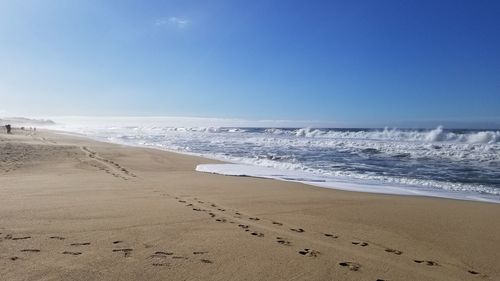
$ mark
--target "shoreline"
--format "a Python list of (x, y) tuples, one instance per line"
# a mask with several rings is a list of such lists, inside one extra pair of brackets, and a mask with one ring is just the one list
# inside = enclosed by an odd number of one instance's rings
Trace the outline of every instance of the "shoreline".
[[(109, 141), (105, 138), (93, 137), (81, 133), (46, 129), (47, 130), (56, 133), (71, 135), (79, 137), (87, 138), (94, 141), (140, 148), (153, 149), (177, 154), (203, 158), (209, 160), (220, 162), (220, 164), (233, 164), (236, 166), (244, 166), (268, 169), (273, 173), (260, 175), (252, 174), (251, 170), (234, 172), (234, 168), (229, 170), (214, 168), (215, 172), (204, 169), (200, 172), (197, 166), (195, 170), (199, 172), (210, 173), (226, 176), (244, 176), (304, 184), (308, 186), (352, 192), (357, 192), (382, 195), (387, 195), (410, 196), (436, 198), (469, 201), (487, 203), (500, 204), (500, 199), (496, 199), (487, 197), (483, 197), (479, 194), (473, 194), (465, 192), (461, 192), (445, 190), (420, 190), (424, 187), (394, 185), (373, 183), (364, 183), (346, 180), (335, 180), (327, 179), (327, 181), (311, 181), (288, 179), (284, 176), (281, 177), (275, 176), (276, 172), (281, 173), (289, 177), (292, 174), (301, 173), (298, 171), (284, 170), (275, 168), (271, 168), (219, 159), (206, 154), (185, 152), (161, 147)], [(303, 172), (302, 173), (307, 174), (311, 177), (323, 177), (320, 175)]]
[(495, 215), (500, 209), (498, 204), (427, 197), (373, 194), (311, 187), (304, 184), (246, 177), (231, 177), (195, 172), (194, 168), (199, 164), (222, 163), (213, 160), (150, 148), (143, 148), (100, 142), (84, 137), (61, 135), (48, 131), (41, 131), (31, 135), (0, 135), (0, 147), (10, 151), (1, 155), (0, 186), (0, 275), (9, 280), (163, 280), (167, 278), (174, 280), (493, 280), (500, 276), (497, 260), (500, 242), (500, 224)]

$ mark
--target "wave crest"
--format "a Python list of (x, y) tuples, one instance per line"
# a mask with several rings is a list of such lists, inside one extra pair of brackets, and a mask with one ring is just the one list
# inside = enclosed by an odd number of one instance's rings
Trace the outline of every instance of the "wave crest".
[[(372, 140), (403, 141), (445, 142), (449, 142), (493, 144), (500, 142), (500, 131), (477, 131), (461, 133), (448, 132), (441, 126), (439, 126), (432, 130), (408, 130), (392, 129), (386, 128), (382, 131), (378, 130), (371, 131), (363, 130), (356, 131), (328, 130), (305, 128), (297, 129), (293, 134), (298, 137), (321, 138), (346, 139)], [(273, 134), (286, 134), (286, 132), (282, 130), (280, 131), (273, 131)]]

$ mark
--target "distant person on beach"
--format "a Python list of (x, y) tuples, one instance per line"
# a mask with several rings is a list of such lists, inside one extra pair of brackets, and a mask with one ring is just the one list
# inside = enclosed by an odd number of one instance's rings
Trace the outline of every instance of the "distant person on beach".
[(11, 134), (11, 126), (12, 125), (9, 124), (5, 125), (6, 131), (7, 129), (7, 134)]

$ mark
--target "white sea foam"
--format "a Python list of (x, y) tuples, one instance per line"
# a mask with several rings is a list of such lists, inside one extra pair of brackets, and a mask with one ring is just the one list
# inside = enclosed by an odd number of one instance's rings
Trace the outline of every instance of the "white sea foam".
[(303, 172), (298, 173), (285, 170), (262, 167), (250, 165), (234, 164), (201, 164), (196, 167), (196, 171), (231, 176), (246, 176), (304, 183), (304, 184), (326, 188), (360, 192), (365, 192), (383, 194), (426, 196), (456, 199), (460, 199), (500, 203), (500, 200), (490, 197), (473, 194), (465, 193), (448, 192), (445, 190), (439, 191), (417, 187), (404, 187), (387, 184), (381, 184), (380, 182), (367, 180), (363, 181), (354, 181), (350, 178), (345, 178), (339, 177), (335, 178), (322, 176)]

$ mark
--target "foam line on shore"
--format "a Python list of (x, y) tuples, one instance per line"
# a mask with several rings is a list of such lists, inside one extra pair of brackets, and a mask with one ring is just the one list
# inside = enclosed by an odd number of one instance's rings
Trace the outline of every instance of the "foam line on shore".
[(426, 190), (421, 187), (401, 187), (367, 181), (353, 182), (352, 179), (336, 179), (310, 173), (284, 170), (259, 166), (240, 164), (201, 164), (196, 166), (196, 171), (200, 172), (216, 174), (228, 176), (245, 176), (303, 183), (303, 184), (325, 188), (357, 192), (362, 192), (382, 194), (421, 196), (477, 201), (496, 203), (500, 203), (500, 201), (472, 194), (431, 190)]

